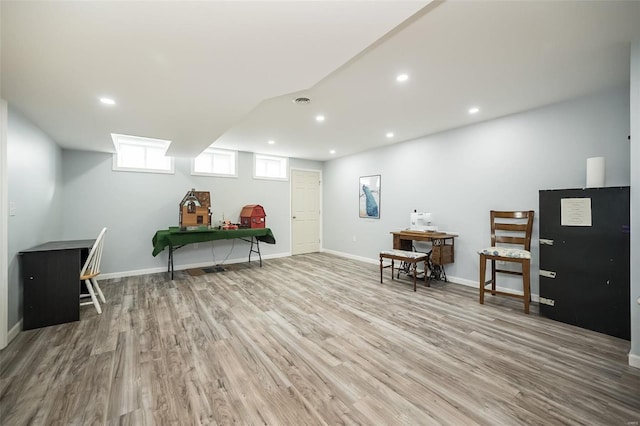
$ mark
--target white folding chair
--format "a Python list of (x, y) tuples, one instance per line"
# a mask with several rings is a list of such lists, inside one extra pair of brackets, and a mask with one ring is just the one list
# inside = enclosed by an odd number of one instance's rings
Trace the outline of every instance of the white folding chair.
[(107, 303), (96, 278), (100, 273), (100, 265), (104, 240), (104, 235), (106, 232), (107, 228), (103, 228), (95, 242), (83, 267), (80, 273), (80, 280), (85, 282), (88, 291), (92, 301), (88, 302), (81, 302), (80, 305), (86, 305), (93, 304), (99, 315), (103, 312), (96, 296), (96, 292), (97, 292), (102, 303)]

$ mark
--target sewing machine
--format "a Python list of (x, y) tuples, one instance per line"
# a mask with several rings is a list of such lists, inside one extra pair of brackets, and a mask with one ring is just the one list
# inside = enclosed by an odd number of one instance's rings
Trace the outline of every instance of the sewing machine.
[(410, 215), (410, 225), (409, 230), (417, 231), (432, 232), (438, 231), (438, 227), (432, 224), (432, 213), (419, 212), (415, 211)]

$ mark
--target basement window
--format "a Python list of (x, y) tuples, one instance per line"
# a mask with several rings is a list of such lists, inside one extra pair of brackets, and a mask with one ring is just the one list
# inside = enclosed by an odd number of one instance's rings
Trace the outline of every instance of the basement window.
[(254, 178), (259, 179), (284, 180), (288, 180), (288, 158), (284, 157), (273, 156), (258, 154), (254, 154)]
[(135, 136), (116, 134), (111, 134), (115, 146), (116, 152), (113, 156), (113, 171), (120, 171), (143, 172), (174, 174), (174, 158), (166, 156), (166, 152), (171, 142), (166, 140), (147, 138)]
[(191, 174), (194, 175), (211, 176), (226, 177), (237, 177), (237, 151), (226, 150), (209, 147), (202, 152), (199, 156), (192, 160)]

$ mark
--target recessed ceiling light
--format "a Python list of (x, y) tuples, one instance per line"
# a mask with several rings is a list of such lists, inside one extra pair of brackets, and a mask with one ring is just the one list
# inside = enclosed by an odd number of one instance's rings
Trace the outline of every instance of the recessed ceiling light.
[(100, 97), (100, 102), (107, 105), (114, 105), (116, 104), (115, 100), (114, 100), (110, 98), (102, 97), (101, 99)]
[(335, 154), (336, 152), (336, 151), (332, 149), (332, 150), (329, 151), (330, 154)]
[(397, 81), (400, 82), (404, 82), (408, 80), (409, 78), (410, 77), (406, 74), (399, 74), (396, 78)]
[(276, 143), (275, 142), (274, 140), (268, 140), (268, 144), (272, 145)]
[(392, 132), (388, 132), (387, 134), (386, 132), (386, 137), (388, 138), (392, 138), (394, 137), (394, 133)]
[(479, 108), (477, 107), (473, 107), (468, 110), (469, 115), (470, 114), (475, 114), (479, 112)]
[(323, 115), (318, 115), (315, 117), (316, 121), (321, 122), (325, 121), (325, 116)]

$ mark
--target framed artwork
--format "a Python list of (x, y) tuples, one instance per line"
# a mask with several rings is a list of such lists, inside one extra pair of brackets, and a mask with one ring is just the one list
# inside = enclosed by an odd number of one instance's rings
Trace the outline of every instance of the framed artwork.
[(380, 219), (380, 195), (381, 175), (372, 175), (370, 176), (363, 176), (359, 178), (359, 217), (364, 218), (369, 218)]

